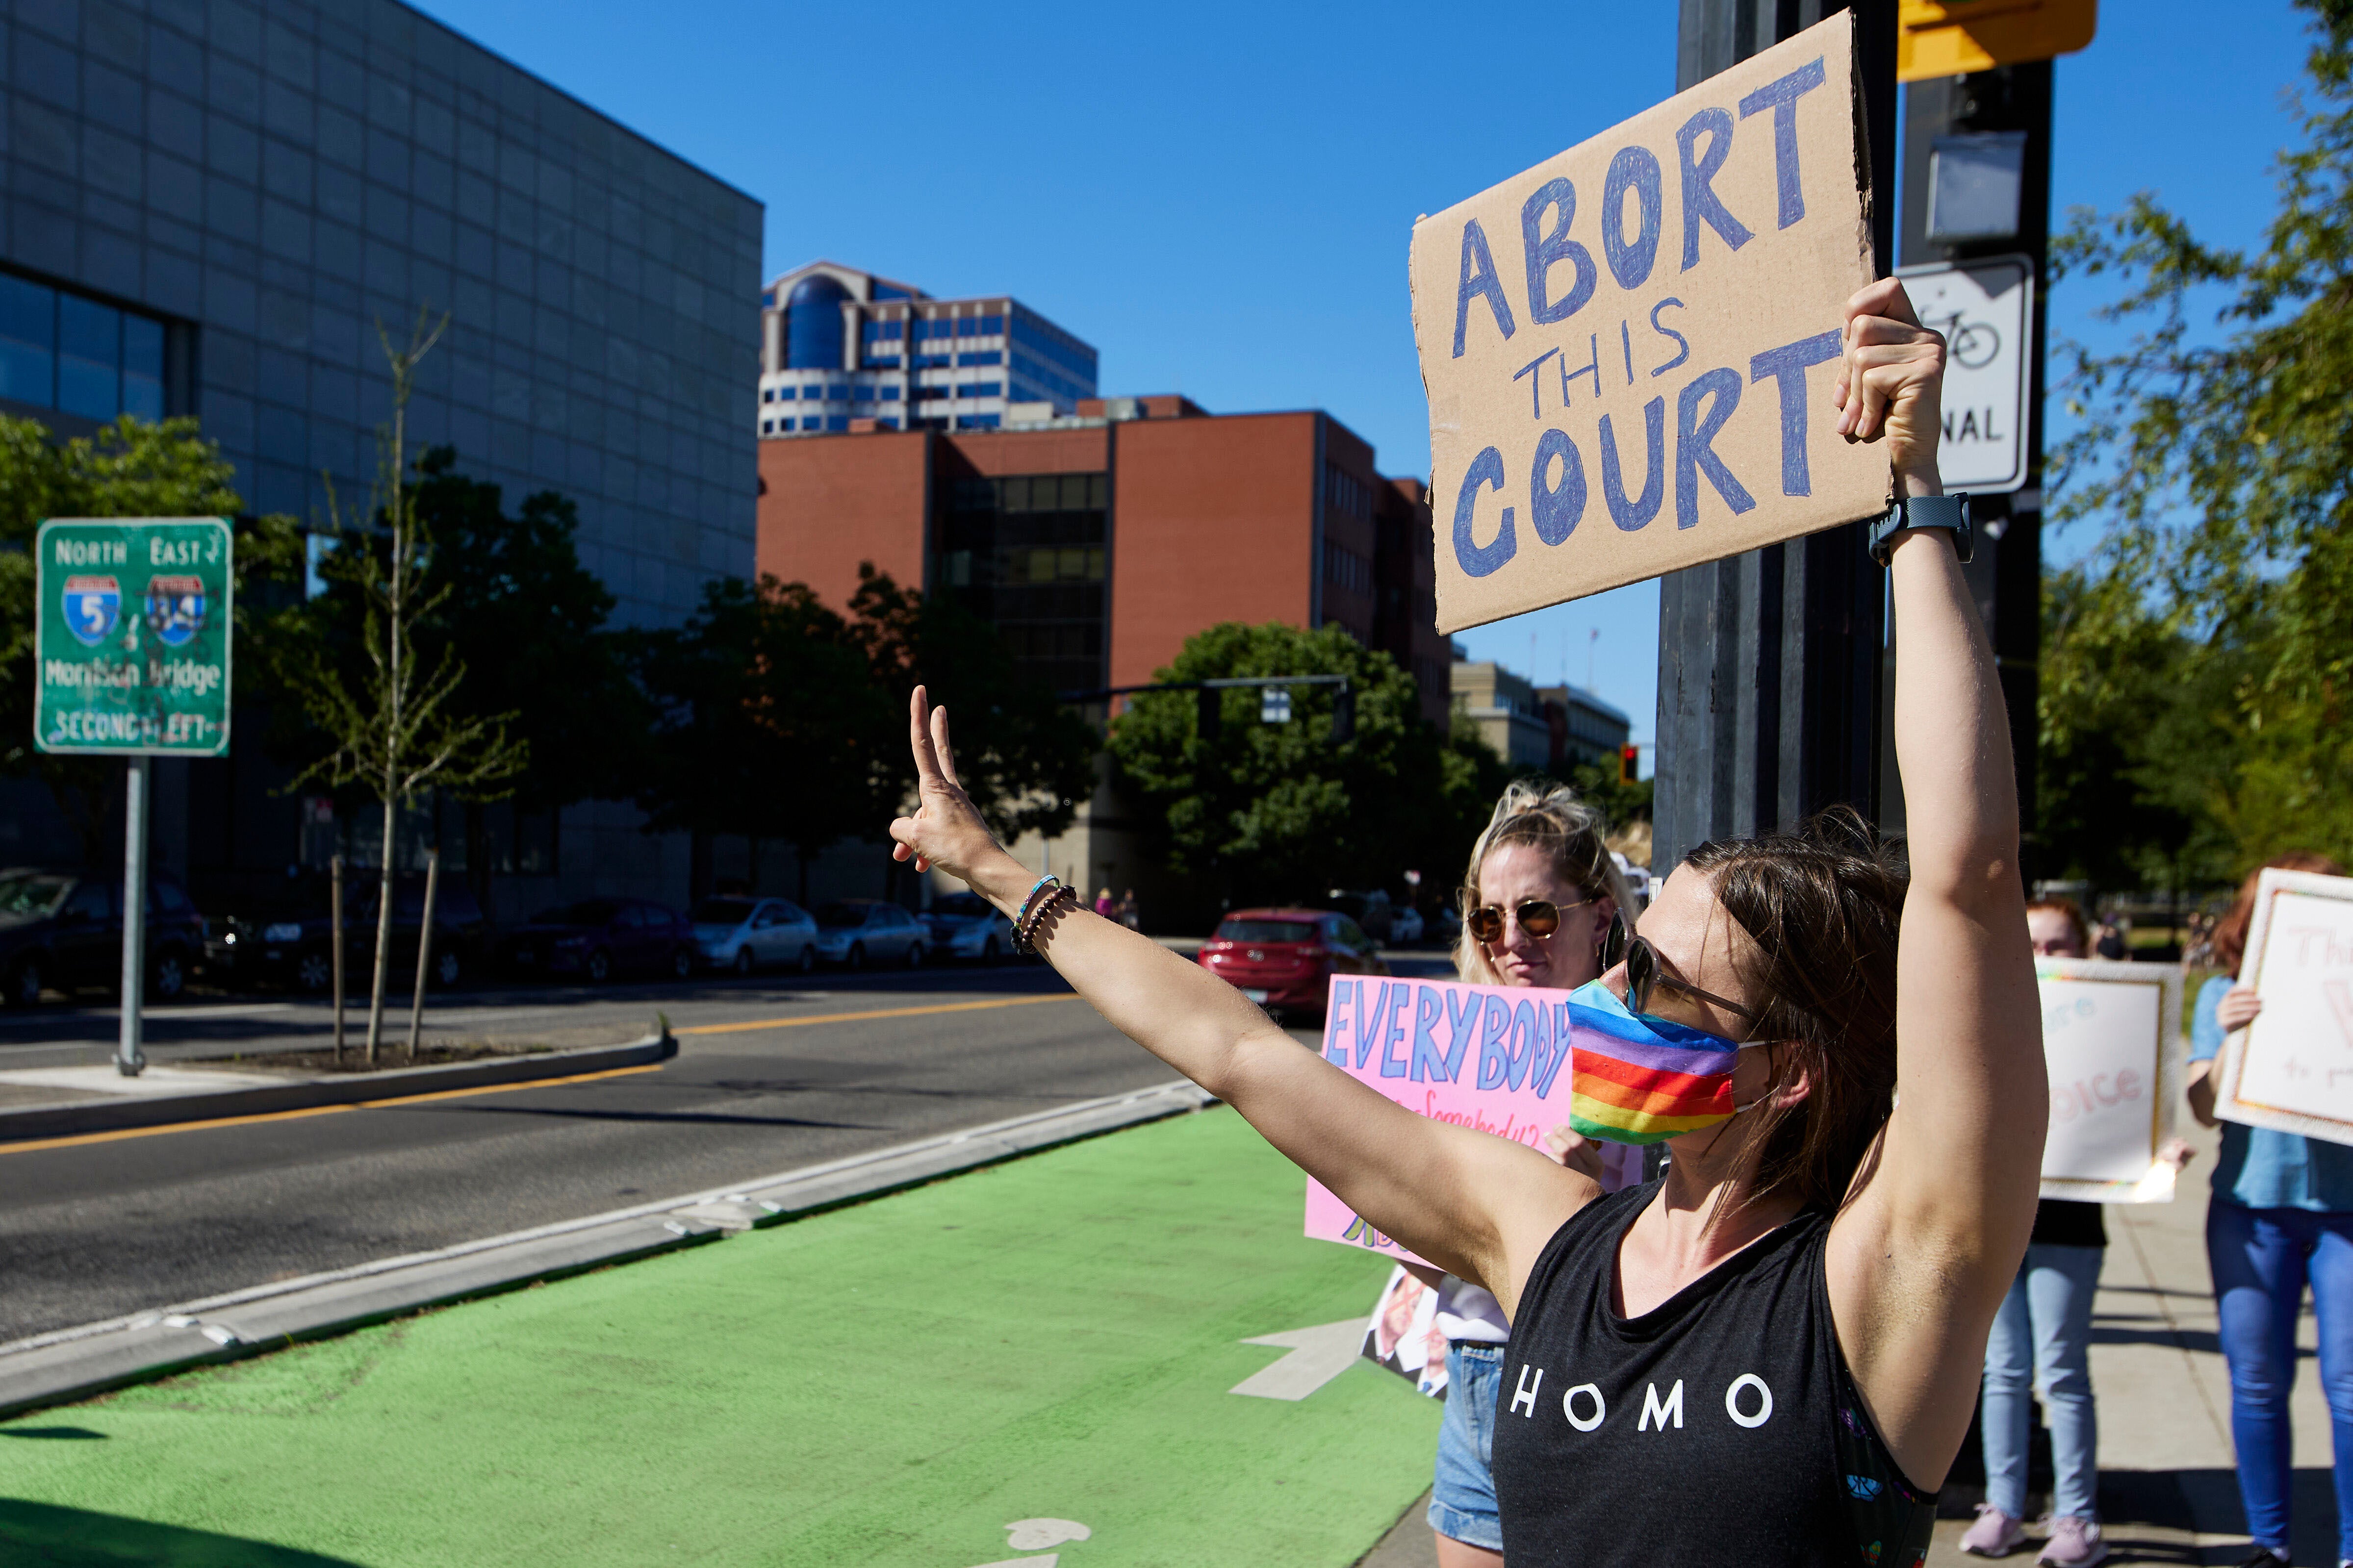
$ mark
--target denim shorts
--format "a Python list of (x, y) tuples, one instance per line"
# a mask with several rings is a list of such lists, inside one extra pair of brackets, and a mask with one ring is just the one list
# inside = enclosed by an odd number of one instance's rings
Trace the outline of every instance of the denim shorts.
[(1502, 1381), (1504, 1345), (1453, 1341), (1447, 1355), (1449, 1381), (1436, 1457), (1433, 1491), (1427, 1517), (1432, 1531), (1467, 1544), (1498, 1552), (1503, 1548), (1499, 1510), (1492, 1475), (1492, 1448)]

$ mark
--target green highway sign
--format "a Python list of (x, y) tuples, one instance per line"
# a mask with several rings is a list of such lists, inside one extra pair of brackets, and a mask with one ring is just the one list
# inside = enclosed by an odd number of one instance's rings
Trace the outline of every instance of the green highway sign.
[(232, 629), (232, 531), (225, 518), (48, 520), (37, 533), (37, 702), (34, 739), (41, 751), (58, 753), (134, 755), (223, 755), (228, 749)]

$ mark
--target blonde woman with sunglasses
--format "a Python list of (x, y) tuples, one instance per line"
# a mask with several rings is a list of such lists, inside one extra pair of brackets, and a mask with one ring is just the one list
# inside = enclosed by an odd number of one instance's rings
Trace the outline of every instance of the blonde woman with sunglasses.
[(1961, 567), (1969, 551), (1966, 513), (1936, 499), (1944, 339), (1922, 325), (1897, 279), (1853, 295), (1814, 405), (1818, 439), (1883, 443), (1897, 498), (1871, 554), (1887, 572), (1898, 645), (1893, 737), (1909, 830), (1908, 872), (1855, 818), (1693, 850), (1573, 1003), (1571, 1073), (1579, 1126), (1670, 1142), (1664, 1178), (1608, 1195), (1591, 1176), (1517, 1143), (1414, 1114), (1298, 1045), (1237, 992), (1181, 956), (1080, 908), (1067, 888), (1038, 879), (997, 845), (957, 782), (945, 717), (910, 701), (921, 807), (891, 826), (898, 855), (958, 876), (1019, 921), (1019, 933), (1115, 1026), (1219, 1098), (1367, 1221), (1423, 1258), (1493, 1291), (1510, 1320), (1493, 1467), (1512, 1568), (1624, 1568), (1737, 1560), (1749, 1568), (1918, 1568), (1928, 1546), (1936, 1494), (1970, 1423), (1989, 1328), (2023, 1257), (2036, 1204), (2048, 1096), (2018, 858), (2020, 826), (2007, 714), (1985, 630)]
[[(1523, 779), (1507, 786), (1472, 850), (1460, 898), (1464, 924), (1452, 956), (1461, 980), (1472, 984), (1572, 990), (1601, 973), (1600, 950), (1614, 920), (1635, 907), (1622, 874), (1603, 842), (1606, 820), (1567, 788)], [(1440, 1292), (1435, 1322), (1447, 1345), (1447, 1403), (1441, 1424), (1428, 1521), (1434, 1532), (1439, 1568), (1493, 1568), (1503, 1563), (1501, 1521), (1492, 1472), (1492, 1440), (1501, 1401), (1502, 1364), (1511, 1323), (1494, 1295), (1478, 1283), (1417, 1267), (1412, 1271)], [(1624, 1147), (1606, 1151), (1619, 1159), (1605, 1168), (1605, 1149), (1564, 1126), (1555, 1130), (1545, 1146), (1567, 1164), (1614, 1190), (1639, 1168), (1639, 1152)]]

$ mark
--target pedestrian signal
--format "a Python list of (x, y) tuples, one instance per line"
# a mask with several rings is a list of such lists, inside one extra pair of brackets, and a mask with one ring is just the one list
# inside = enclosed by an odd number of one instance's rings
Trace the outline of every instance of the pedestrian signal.
[(1197, 691), (1197, 734), (1203, 742), (1213, 742), (1219, 736), (1221, 719), (1221, 691), (1212, 688), (1202, 688)]

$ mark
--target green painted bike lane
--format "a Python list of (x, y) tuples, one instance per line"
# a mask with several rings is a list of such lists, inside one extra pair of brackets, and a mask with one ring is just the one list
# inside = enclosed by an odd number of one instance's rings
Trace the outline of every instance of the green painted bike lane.
[(1301, 1402), (1238, 1396), (1227, 1391), (1285, 1352), (1238, 1342), (1368, 1312), (1387, 1264), (1300, 1235), (1302, 1177), (1229, 1110), (1220, 1108), (1098, 1139), (722, 1243), (453, 1308), (0, 1425), (0, 1563), (293, 1568), (660, 1563), (965, 1568), (1050, 1555), (1009, 1545), (1007, 1525), (1042, 1517), (1084, 1523), (1090, 1538), (1051, 1545), (1061, 1568), (1353, 1563), (1427, 1484), (1440, 1408), (1363, 1362)]

